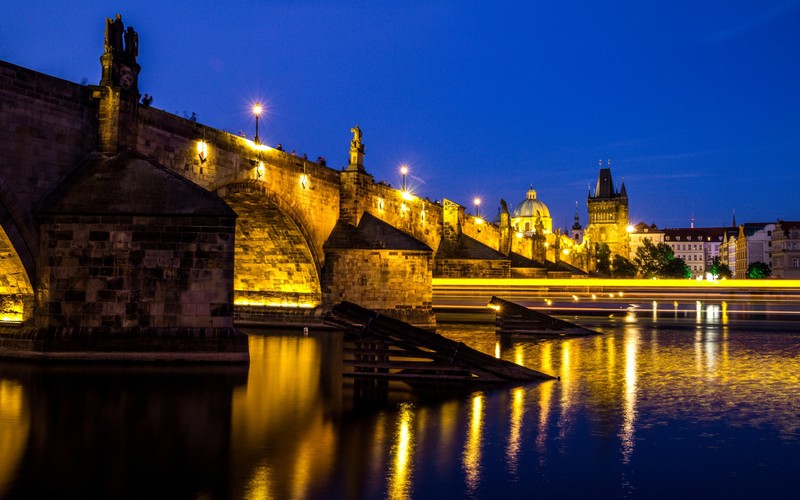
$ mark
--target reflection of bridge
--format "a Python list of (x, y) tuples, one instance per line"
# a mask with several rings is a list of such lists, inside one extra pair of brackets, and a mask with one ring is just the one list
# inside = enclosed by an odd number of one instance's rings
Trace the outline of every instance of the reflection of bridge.
[[(364, 168), (360, 129), (354, 129), (349, 164), (340, 171), (327, 167), (323, 158), (315, 162), (150, 107), (148, 101), (140, 101), (138, 51), (124, 50), (119, 40), (105, 44), (100, 85), (82, 86), (0, 61), (0, 265), (4, 274), (0, 287), (0, 316), (51, 332), (79, 328), (114, 330), (160, 328), (192, 328), (217, 333), (233, 327), (234, 307), (239, 318), (258, 321), (280, 306), (305, 316), (346, 299), (415, 323), (431, 323), (432, 275), (508, 277), (515, 273), (530, 276), (548, 273), (539, 263), (554, 251), (542, 240), (512, 237), (507, 210), (502, 211), (498, 226), (466, 214), (464, 207), (450, 201), (432, 202), (375, 182)], [(587, 257), (575, 253), (561, 257), (580, 266)]]

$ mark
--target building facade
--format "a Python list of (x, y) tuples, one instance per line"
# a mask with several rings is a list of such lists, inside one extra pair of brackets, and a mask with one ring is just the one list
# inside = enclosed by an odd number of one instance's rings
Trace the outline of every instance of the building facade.
[(775, 223), (746, 223), (739, 226), (739, 231), (736, 240), (736, 271), (733, 276), (737, 279), (746, 279), (749, 265), (755, 262), (771, 263), (771, 256), (772, 234), (775, 227)]
[(631, 228), (629, 232), (630, 248), (630, 257), (635, 258), (637, 249), (643, 245), (645, 239), (649, 239), (654, 246), (664, 242), (665, 234), (663, 230), (659, 230), (655, 224), (648, 225), (642, 221)]
[(784, 221), (778, 220), (772, 233), (771, 259), (772, 277), (782, 279), (800, 279), (800, 221)]
[(722, 227), (706, 228), (668, 228), (664, 229), (664, 242), (671, 247), (676, 257), (684, 260), (691, 270), (693, 278), (704, 277), (710, 272), (713, 260), (721, 254), (721, 249), (726, 241), (726, 235), (731, 235), (735, 229)]

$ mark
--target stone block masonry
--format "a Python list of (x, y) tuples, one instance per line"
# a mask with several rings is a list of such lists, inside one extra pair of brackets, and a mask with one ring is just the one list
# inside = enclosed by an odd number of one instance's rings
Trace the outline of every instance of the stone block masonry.
[(223, 286), (233, 280), (234, 218), (175, 216), (82, 216), (54, 216), (42, 225), (42, 244), (50, 250), (40, 263), (37, 307), (43, 312), (34, 319), (36, 327), (89, 327), (134, 328), (141, 327), (232, 328), (231, 286)]

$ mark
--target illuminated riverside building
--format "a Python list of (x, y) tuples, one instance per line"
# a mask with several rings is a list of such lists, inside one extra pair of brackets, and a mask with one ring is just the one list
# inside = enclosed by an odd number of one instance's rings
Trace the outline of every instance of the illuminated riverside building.
[(772, 233), (771, 244), (771, 259), (772, 277), (786, 279), (800, 279), (800, 221), (784, 221), (778, 220)]
[(756, 262), (771, 263), (771, 254), (772, 234), (776, 225), (773, 223), (746, 223), (738, 227), (738, 234), (736, 238), (736, 246), (735, 257), (736, 265), (733, 277), (737, 279), (745, 279), (749, 264)]
[(718, 227), (706, 228), (664, 228), (664, 242), (671, 247), (676, 257), (684, 260), (691, 270), (693, 277), (704, 277), (706, 273), (710, 271), (713, 259), (720, 256), (720, 248), (726, 240), (726, 235), (734, 234), (735, 228)]
[(601, 168), (594, 193), (590, 190), (587, 199), (589, 222), (585, 232), (585, 238), (594, 243), (607, 243), (612, 253), (621, 255), (628, 258), (630, 254), (628, 228), (628, 198), (624, 182), (621, 185), (620, 189), (616, 190), (613, 184), (610, 168)]
[(649, 225), (643, 222), (640, 222), (632, 227), (633, 231), (629, 231), (630, 247), (630, 257), (635, 258), (637, 249), (644, 244), (644, 240), (649, 239), (653, 245), (657, 245), (660, 243), (664, 242), (665, 234), (663, 230), (659, 230), (655, 224)]

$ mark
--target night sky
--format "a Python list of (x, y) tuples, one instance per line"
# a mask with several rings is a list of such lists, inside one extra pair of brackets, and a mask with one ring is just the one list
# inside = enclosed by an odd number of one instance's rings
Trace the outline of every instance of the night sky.
[(599, 159), (610, 160), (614, 182), (627, 184), (632, 222), (656, 223), (660, 227), (688, 227), (693, 214), (696, 227), (729, 225), (733, 209), (738, 223), (800, 219), (800, 1), (614, 1), (602, 2), (361, 1), (117, 2), (84, 0), (79, 2), (17, 2), (0, 17), (0, 59), (75, 82), (99, 83), (105, 18), (118, 14), (140, 34), (140, 91), (154, 96), (153, 107), (188, 116), (194, 112), (202, 124), (252, 137), (255, 127), (249, 104), (260, 99), (267, 108), (259, 131), (264, 142), (316, 158), (323, 155), (333, 169), (346, 165), (352, 126), (362, 127), (367, 171), (379, 179), (400, 186), (399, 166), (406, 162), (417, 194), (437, 200), (448, 198), (471, 208), (473, 197), (483, 197), (482, 211), (495, 214), (501, 197), (513, 207), (523, 200), (530, 183), (550, 209), (555, 227), (572, 226), (576, 200), (585, 226), (587, 185), (596, 183)]

